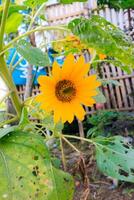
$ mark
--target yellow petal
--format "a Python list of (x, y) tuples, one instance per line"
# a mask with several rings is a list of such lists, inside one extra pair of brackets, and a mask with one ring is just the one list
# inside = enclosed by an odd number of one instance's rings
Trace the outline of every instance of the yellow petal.
[(84, 56), (80, 56), (80, 57), (76, 63), (75, 65), (76, 65), (75, 69), (73, 70), (72, 75), (75, 75), (75, 77), (79, 77), (77, 78), (85, 76), (89, 71), (90, 67), (90, 64), (89, 63), (85, 63), (85, 59)]
[(58, 111), (55, 110), (54, 113), (54, 123), (58, 123), (61, 119), (61, 116), (60, 116)]
[[(64, 105), (64, 106), (61, 113), (62, 117), (61, 118), (63, 122), (63, 123), (67, 121), (70, 123), (73, 121), (74, 117), (74, 115), (71, 108), (71, 103), (66, 103), (66, 105)], [(63, 111), (64, 108), (64, 113)]]
[(66, 58), (63, 65), (61, 74), (63, 75), (61, 75), (62, 79), (68, 79), (66, 78), (70, 77), (70, 75), (71, 75), (73, 70), (75, 66), (75, 60), (73, 55), (71, 54), (69, 54)]
[(53, 64), (52, 71), (52, 75), (55, 80), (56, 78), (56, 81), (60, 79), (61, 75), (61, 69), (57, 62), (55, 61)]
[(41, 85), (53, 86), (54, 84), (54, 82), (52, 78), (48, 76), (47, 76), (42, 75), (38, 77), (38, 83)]
[(84, 79), (82, 80), (84, 81), (79, 82), (77, 85), (78, 88), (79, 86), (81, 90), (84, 90), (84, 88), (88, 88), (86, 89), (91, 90), (95, 89), (101, 85), (101, 83), (100, 82), (95, 79), (97, 79), (97, 75), (90, 75), (90, 76)]
[(75, 108), (75, 109), (74, 113), (77, 118), (82, 121), (83, 119), (84, 121), (84, 117), (86, 113), (83, 107), (79, 104), (80, 105), (76, 105)]

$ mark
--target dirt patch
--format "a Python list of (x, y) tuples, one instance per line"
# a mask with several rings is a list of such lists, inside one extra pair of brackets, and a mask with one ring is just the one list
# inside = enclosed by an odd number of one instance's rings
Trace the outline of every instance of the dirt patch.
[[(127, 183), (123, 182), (119, 182), (118, 185), (115, 185), (116, 181), (110, 178), (105, 176), (97, 169), (96, 164), (94, 157), (94, 149), (92, 145), (89, 146), (83, 145), (76, 143), (75, 145), (79, 146), (79, 150), (80, 148), (83, 153), (81, 156), (76, 152), (69, 148), (68, 146), (64, 145), (65, 147), (65, 152), (67, 164), (67, 171), (73, 175), (75, 182), (75, 190), (74, 199), (72, 200), (134, 200), (134, 184)], [(53, 151), (55, 155), (61, 159), (61, 155), (59, 151), (56, 149)]]

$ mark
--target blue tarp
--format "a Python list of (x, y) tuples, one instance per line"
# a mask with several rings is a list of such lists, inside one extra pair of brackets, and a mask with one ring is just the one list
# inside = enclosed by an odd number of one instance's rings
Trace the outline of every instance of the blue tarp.
[[(12, 75), (13, 77), (14, 83), (17, 85), (24, 85), (26, 84), (27, 70), (29, 64), (24, 58), (16, 67)], [(45, 71), (44, 67), (38, 67), (38, 69), (35, 65), (33, 68), (33, 73), (35, 76), (34, 80), (34, 84), (37, 84), (37, 79), (39, 75), (46, 75), (46, 71)], [(17, 49), (13, 48), (11, 49), (10, 50), (9, 57), (7, 61), (8, 66), (9, 65), (16, 51), (16, 50)], [(13, 65), (17, 63), (17, 62), (21, 57), (19, 53), (17, 53), (14, 60)]]

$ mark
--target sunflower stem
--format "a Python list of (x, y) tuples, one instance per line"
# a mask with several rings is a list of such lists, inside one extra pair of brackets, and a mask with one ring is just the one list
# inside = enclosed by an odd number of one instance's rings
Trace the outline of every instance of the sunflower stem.
[(0, 32), (0, 52), (2, 50), (3, 46), (3, 41), (5, 28), (6, 24), (6, 20), (8, 16), (8, 12), (10, 3), (10, 0), (6, 0), (4, 6), (4, 8), (1, 21)]
[(5, 60), (3, 56), (0, 56), (0, 75), (4, 81), (7, 86), (9, 90), (11, 99), (14, 107), (16, 111), (18, 117), (20, 118), (23, 105), (20, 100), (18, 94), (16, 87), (13, 81), (12, 76), (6, 64)]

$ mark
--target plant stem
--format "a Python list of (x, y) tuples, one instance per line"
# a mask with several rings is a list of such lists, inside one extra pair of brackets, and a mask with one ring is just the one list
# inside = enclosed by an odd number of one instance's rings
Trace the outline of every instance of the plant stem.
[(66, 31), (70, 32), (70, 30), (61, 26), (47, 26), (43, 27), (39, 27), (31, 30), (15, 38), (4, 47), (2, 52), (0, 54), (1, 55), (14, 44), (19, 40), (22, 39), (22, 38), (27, 36), (31, 34), (32, 33), (39, 31), (43, 31), (56, 30)]
[(66, 165), (66, 163), (64, 151), (62, 139), (62, 137), (60, 137), (60, 146), (61, 150), (62, 158), (63, 167), (65, 171), (67, 170)]
[(13, 81), (12, 76), (7, 66), (3, 56), (0, 56), (0, 74), (2, 78), (7, 86), (9, 90), (9, 92), (11, 92), (10, 96), (14, 107), (16, 111), (18, 117), (22, 116), (21, 115), (22, 105), (18, 96), (16, 86), (15, 86)]
[(80, 140), (82, 140), (86, 142), (93, 143), (95, 146), (95, 142), (92, 140), (81, 137), (77, 136), (69, 135), (64, 135), (65, 138), (70, 138)]
[[(17, 50), (12, 57), (11, 61), (9, 65), (10, 70), (11, 69), (14, 62), (17, 54)], [(11, 71), (12, 71), (13, 70), (11, 70)]]
[(93, 63), (97, 63), (108, 62), (115, 61), (113, 60), (103, 59), (105, 60), (96, 60), (92, 61), (91, 65)]
[(1, 51), (0, 56), (5, 52), (15, 43), (19, 40), (23, 38), (24, 37), (25, 37), (31, 34), (32, 33), (39, 31), (43, 31), (56, 30), (66, 31), (70, 32), (70, 30), (62, 26), (48, 26), (42, 27), (42, 26), (35, 29), (33, 29), (15, 38), (4, 47), (2, 53)]
[(28, 28), (28, 30), (31, 30), (33, 24), (36, 18), (40, 13), (43, 8), (45, 7), (46, 3), (45, 1), (39, 8), (31, 20), (30, 24)]
[(6, 98), (10, 96), (11, 92), (7, 92), (7, 94), (0, 100), (0, 104), (2, 104), (5, 100)]
[(2, 126), (9, 124), (18, 120), (18, 119), (17, 115), (16, 117), (10, 119), (0, 123), (0, 127), (4, 127)]
[(10, 70), (12, 74), (17, 66), (18, 64), (19, 66), (19, 63), (25, 58), (21, 57), (12, 67)]
[(8, 11), (10, 3), (10, 0), (6, 0), (5, 3), (4, 10), (3, 11), (1, 23), (0, 30), (0, 52), (2, 50), (3, 46), (4, 31), (5, 31), (6, 20), (8, 15)]
[(61, 136), (63, 140), (67, 143), (68, 143), (68, 145), (74, 149), (74, 150), (80, 154), (81, 152), (70, 142), (64, 137), (66, 135), (62, 136), (64, 135)]

